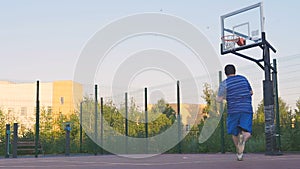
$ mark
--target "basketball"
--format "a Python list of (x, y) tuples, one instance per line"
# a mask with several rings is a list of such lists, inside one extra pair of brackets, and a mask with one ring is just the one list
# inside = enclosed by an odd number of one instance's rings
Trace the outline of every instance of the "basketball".
[(239, 45), (237, 46), (244, 46), (246, 42), (247, 41), (243, 38), (239, 38), (237, 42), (235, 42)]

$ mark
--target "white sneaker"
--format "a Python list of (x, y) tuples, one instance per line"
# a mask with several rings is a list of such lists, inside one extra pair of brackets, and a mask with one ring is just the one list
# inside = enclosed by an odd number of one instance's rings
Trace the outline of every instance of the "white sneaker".
[(237, 161), (243, 161), (243, 153), (238, 154), (240, 153), (235, 154), (237, 155)]

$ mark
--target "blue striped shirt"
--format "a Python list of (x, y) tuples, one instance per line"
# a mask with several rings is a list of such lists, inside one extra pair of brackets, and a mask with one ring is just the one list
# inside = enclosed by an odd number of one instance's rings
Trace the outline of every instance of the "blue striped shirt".
[(220, 97), (222, 97), (226, 99), (227, 103), (227, 107), (228, 113), (237, 113), (242, 112), (249, 113), (253, 113), (252, 106), (252, 95), (251, 93), (252, 89), (247, 79), (243, 76), (239, 75), (234, 75), (236, 76), (230, 76), (221, 83), (219, 88), (218, 95)]

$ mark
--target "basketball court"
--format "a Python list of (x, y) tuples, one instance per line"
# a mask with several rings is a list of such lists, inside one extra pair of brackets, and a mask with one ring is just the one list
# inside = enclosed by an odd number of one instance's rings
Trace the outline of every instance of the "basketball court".
[[(136, 158), (130, 158), (113, 155), (96, 156), (90, 155), (72, 155), (68, 157), (62, 156), (44, 156), (37, 158), (32, 157), (6, 158), (0, 159), (0, 168), (51, 168), (78, 169), (82, 168), (87, 169), (99, 168), (104, 169), (153, 169), (180, 169), (184, 168), (191, 169), (217, 169), (221, 168), (228, 169), (287, 169), (298, 169), (300, 165), (300, 154), (286, 154), (278, 156), (274, 155), (256, 154), (244, 154), (244, 161), (236, 161), (236, 154), (230, 153), (224, 154), (168, 154), (156, 155), (145, 159), (142, 155), (131, 156)], [(264, 111), (267, 117), (266, 124), (268, 130), (266, 130), (266, 146), (268, 154), (276, 154), (276, 141), (273, 135), (277, 133), (274, 128), (268, 127), (274, 125), (274, 108), (273, 88), (269, 70), (274, 69), (270, 63), (270, 55), (269, 50), (277, 51), (268, 43), (265, 37), (264, 26), (264, 19), (262, 7), (262, 3), (258, 3), (221, 16), (221, 54), (223, 55), (231, 53), (254, 62), (265, 71), (264, 89), (273, 89), (264, 91), (265, 105)], [(255, 47), (258, 47), (263, 50), (263, 59), (257, 59), (238, 52)]]
[(250, 169), (294, 169), (299, 168), (300, 162), (300, 154), (287, 154), (280, 156), (267, 156), (263, 154), (245, 154), (244, 161), (236, 161), (236, 155), (231, 153), (229, 154), (166, 154), (154, 156), (150, 158), (140, 158), (136, 159), (121, 157), (113, 155), (97, 156), (81, 156), (59, 157), (60, 156), (52, 157), (27, 158), (5, 159), (0, 159), (0, 168), (9, 168), (13, 169), (22, 168), (52, 168), (75, 169), (92, 169), (96, 168), (107, 169), (141, 169), (139, 168), (148, 169), (163, 169), (167, 168), (172, 169), (183, 169), (181, 168), (196, 169), (202, 168), (207, 169), (228, 168), (233, 169), (237, 168)]

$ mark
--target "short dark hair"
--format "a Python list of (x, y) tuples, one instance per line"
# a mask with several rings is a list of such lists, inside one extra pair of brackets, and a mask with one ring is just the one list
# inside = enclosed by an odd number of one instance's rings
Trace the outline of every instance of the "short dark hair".
[(226, 75), (235, 74), (236, 72), (235, 66), (231, 64), (229, 64), (225, 66), (225, 73)]

